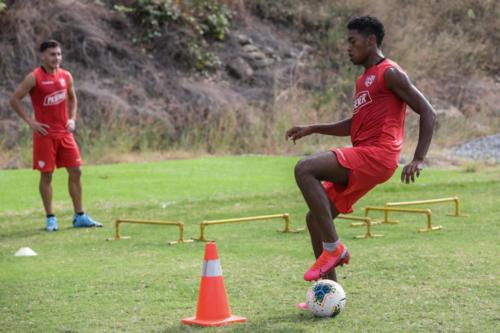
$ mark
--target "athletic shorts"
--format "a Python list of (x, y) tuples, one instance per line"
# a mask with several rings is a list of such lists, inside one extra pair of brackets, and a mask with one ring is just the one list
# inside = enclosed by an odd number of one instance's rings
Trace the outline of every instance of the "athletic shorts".
[(72, 134), (70, 133), (60, 137), (55, 137), (45, 136), (38, 134), (33, 134), (33, 169), (43, 172), (51, 172), (55, 170), (55, 168), (66, 167), (77, 167), (81, 165), (81, 158), (78, 146)]
[(391, 178), (397, 168), (397, 163), (399, 155), (377, 147), (349, 147), (343, 148), (331, 149), (336, 154), (339, 164), (349, 170), (348, 175), (348, 185), (339, 185), (327, 181), (323, 182), (323, 186), (329, 198), (339, 213), (347, 214), (353, 211), (352, 207), (356, 202), (377, 185), (385, 182)]

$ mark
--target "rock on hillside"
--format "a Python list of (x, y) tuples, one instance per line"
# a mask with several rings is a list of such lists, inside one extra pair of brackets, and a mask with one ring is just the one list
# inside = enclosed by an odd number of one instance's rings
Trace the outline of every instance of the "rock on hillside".
[(485, 159), (491, 159), (498, 163), (500, 162), (500, 134), (496, 134), (489, 136), (483, 137), (472, 140), (454, 148), (452, 151), (455, 155), (472, 159), (476, 160)]

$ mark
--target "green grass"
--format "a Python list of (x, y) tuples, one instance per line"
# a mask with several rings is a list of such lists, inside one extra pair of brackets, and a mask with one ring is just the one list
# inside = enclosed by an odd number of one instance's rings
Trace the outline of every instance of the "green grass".
[[(0, 171), (0, 332), (192, 332), (202, 330), (179, 324), (181, 319), (195, 314), (204, 247), (201, 243), (167, 246), (166, 241), (177, 239), (177, 230), (171, 227), (122, 225), (122, 234), (133, 236), (130, 240), (104, 241), (114, 233), (113, 222), (117, 217), (181, 220), (186, 223), (186, 236), (198, 236), (201, 220), (289, 212), (295, 227), (302, 226), (306, 207), (294, 183), (293, 172), (296, 157), (245, 156), (172, 161), (157, 163), (84, 167), (84, 187), (86, 208), (91, 215), (105, 224), (105, 229), (79, 230), (70, 228), (71, 206), (67, 193), (65, 171), (57, 171), (54, 177), (54, 198), (61, 230), (50, 234), (43, 231), (44, 218), (37, 189), (38, 174), (30, 170)], [(401, 225), (375, 226), (375, 232), (385, 234), (384, 239), (354, 240), (364, 230), (350, 227), (347, 221), (337, 221), (339, 233), (352, 252), (351, 264), (338, 270), (339, 281), (347, 292), (347, 308), (337, 319), (320, 320), (294, 309), (294, 304), (302, 300), (309, 285), (302, 280), (302, 274), (313, 261), (307, 233), (285, 234), (274, 232), (283, 225), (277, 221), (208, 227), (206, 236), (216, 239), (232, 313), (248, 317), (247, 324), (215, 329), (204, 329), (205, 332), (495, 332), (500, 322), (499, 246), (500, 186), (500, 167), (471, 171), (426, 169), (415, 185), (399, 184), (399, 171), (391, 181), (375, 189), (355, 206), (358, 216), (363, 206), (393, 201), (459, 196), (468, 219), (445, 216), (451, 208), (445, 205), (433, 206), (434, 224), (444, 226), (442, 231), (420, 234), (415, 231), (426, 224), (421, 216), (393, 215), (402, 221)], [(38, 257), (13, 257), (21, 246), (29, 246), (38, 253)]]

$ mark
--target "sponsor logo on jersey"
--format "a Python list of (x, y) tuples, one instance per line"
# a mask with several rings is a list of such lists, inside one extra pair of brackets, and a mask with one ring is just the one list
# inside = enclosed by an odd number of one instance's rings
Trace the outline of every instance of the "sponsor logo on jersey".
[(370, 75), (366, 77), (365, 82), (364, 82), (366, 87), (367, 87), (371, 86), (375, 79), (375, 75)]
[(54, 84), (54, 81), (47, 80), (45, 81), (41, 81), (41, 84), (44, 85), (49, 85)]
[(66, 90), (64, 89), (65, 90), (60, 90), (53, 93), (45, 97), (43, 105), (46, 106), (51, 106), (59, 104), (64, 101), (66, 100)]
[(361, 91), (356, 94), (354, 99), (353, 114), (357, 113), (362, 107), (372, 102), (371, 95), (370, 97), (369, 91)]

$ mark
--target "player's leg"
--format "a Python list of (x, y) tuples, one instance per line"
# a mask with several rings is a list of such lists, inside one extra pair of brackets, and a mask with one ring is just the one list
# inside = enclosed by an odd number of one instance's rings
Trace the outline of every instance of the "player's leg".
[(72, 200), (75, 213), (73, 220), (73, 226), (78, 228), (83, 227), (102, 227), (102, 224), (98, 222), (93, 220), (89, 215), (85, 214), (83, 207), (81, 176), (82, 172), (80, 167), (79, 166), (75, 167), (67, 167), (66, 169), (68, 173), (68, 187), (70, 195)]
[(46, 224), (46, 230), (50, 232), (58, 230), (57, 220), (54, 214), (52, 203), (52, 179), (53, 171), (55, 168), (55, 144), (52, 138), (39, 135), (33, 135), (33, 169), (38, 170), (40, 173), (39, 190), (44, 208), (47, 217)]
[(83, 191), (81, 181), (82, 170), (81, 169), (81, 159), (78, 145), (71, 134), (61, 138), (59, 150), (58, 148), (56, 163), (58, 167), (65, 167), (68, 173), (68, 190), (73, 203), (74, 212), (73, 225), (75, 227), (102, 227), (102, 224), (95, 221), (88, 215), (84, 213), (83, 202)]
[(39, 190), (42, 200), (46, 215), (54, 215), (53, 211), (52, 202), (52, 184), (51, 186), (53, 172), (40, 172), (40, 175)]
[(348, 170), (340, 165), (335, 154), (331, 152), (315, 155), (300, 161), (295, 168), (295, 174), (297, 183), (310, 210), (310, 214), (313, 218), (309, 218), (308, 224), (311, 224), (313, 232), (310, 237), (314, 237), (313, 245), (318, 253), (320, 249), (319, 241), (321, 238), (321, 253), (315, 262), (304, 275), (304, 279), (308, 281), (314, 280), (328, 276), (329, 272), (337, 266), (349, 262), (349, 254), (346, 247), (340, 242), (333, 220), (338, 214), (327, 195), (321, 181), (329, 181), (341, 185), (346, 185), (348, 181)]
[(329, 181), (341, 185), (347, 184), (348, 178), (348, 170), (340, 165), (335, 154), (331, 152), (318, 154), (304, 159), (298, 162), (295, 168), (295, 178), (312, 215), (321, 232), (322, 241), (330, 243), (336, 242), (339, 238), (333, 223), (333, 216), (331, 207), (331, 203), (322, 185), (321, 181)]
[[(319, 258), (323, 251), (323, 243), (320, 230), (317, 223), (314, 219), (313, 215), (309, 211), (306, 215), (306, 221), (309, 232), (314, 253), (316, 259)], [(335, 281), (337, 281), (335, 269), (334, 267), (325, 277), (326, 278)], [(337, 213), (335, 216), (339, 214)]]
[(76, 213), (83, 212), (82, 196), (81, 173), (81, 167), (69, 167), (65, 169), (67, 169), (68, 175), (68, 188), (70, 196), (72, 200), (74, 211)]
[(56, 218), (53, 211), (52, 202), (52, 184), (51, 186), (52, 178), (52, 172), (40, 172), (39, 192), (40, 192), (43, 204), (46, 214), (47, 218), (46, 225), (46, 230), (50, 232), (52, 231), (56, 231), (59, 229)]
[[(319, 258), (323, 251), (323, 243), (321, 235), (321, 231), (318, 227), (318, 225), (314, 219), (313, 215), (309, 211), (306, 215), (306, 222), (309, 232), (311, 240), (313, 251), (316, 259)], [(337, 281), (336, 272), (334, 268), (327, 273), (324, 277), (333, 281)], [(307, 302), (303, 302), (296, 304), (296, 308), (303, 310), (308, 310)], [(335, 217), (339, 214), (335, 212), (333, 217)]]

